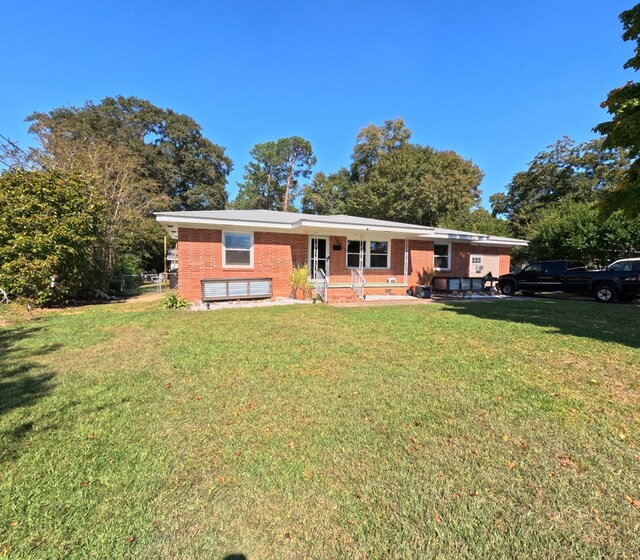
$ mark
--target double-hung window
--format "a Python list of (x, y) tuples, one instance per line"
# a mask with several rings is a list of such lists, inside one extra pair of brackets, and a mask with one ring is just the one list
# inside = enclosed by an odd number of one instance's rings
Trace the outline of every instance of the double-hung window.
[(249, 268), (253, 266), (253, 233), (223, 232), (223, 267), (242, 267)]
[(434, 262), (433, 266), (435, 270), (450, 270), (451, 266), (451, 244), (434, 244)]
[(387, 241), (371, 241), (347, 240), (347, 268), (358, 268), (360, 263), (360, 252), (362, 252), (362, 263), (364, 268), (383, 269), (389, 268), (389, 247), (390, 243)]

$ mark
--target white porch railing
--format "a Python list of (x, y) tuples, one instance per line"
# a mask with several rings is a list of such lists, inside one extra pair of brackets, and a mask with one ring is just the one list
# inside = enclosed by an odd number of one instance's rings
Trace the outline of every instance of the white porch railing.
[(351, 285), (352, 289), (357, 296), (362, 299), (365, 299), (365, 279), (362, 273), (359, 269), (351, 269)]
[(327, 303), (327, 298), (328, 280), (324, 271), (320, 268), (316, 268), (315, 276), (312, 280), (314, 287), (315, 296), (320, 296), (323, 302)]

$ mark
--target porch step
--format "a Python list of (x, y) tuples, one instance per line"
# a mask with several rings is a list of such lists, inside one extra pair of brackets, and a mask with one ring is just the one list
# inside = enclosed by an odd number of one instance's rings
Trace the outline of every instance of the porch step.
[(334, 288), (327, 290), (327, 299), (329, 304), (340, 303), (352, 303), (356, 302), (361, 301), (359, 297), (357, 297), (351, 287), (345, 288), (339, 287), (341, 288)]

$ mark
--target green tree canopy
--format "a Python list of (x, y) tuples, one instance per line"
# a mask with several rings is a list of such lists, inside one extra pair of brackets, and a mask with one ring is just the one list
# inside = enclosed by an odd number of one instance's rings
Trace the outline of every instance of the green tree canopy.
[(623, 257), (636, 255), (640, 247), (640, 218), (628, 219), (619, 210), (603, 220), (598, 210), (593, 204), (565, 200), (543, 211), (529, 229), (530, 245), (527, 252), (530, 259), (568, 259), (579, 260), (589, 264), (605, 265)]
[(34, 153), (34, 159), (41, 162), (50, 159), (54, 144), (63, 137), (66, 141), (89, 142), (104, 142), (127, 149), (140, 160), (140, 173), (145, 179), (155, 182), (167, 196), (168, 208), (191, 210), (223, 209), (227, 203), (226, 179), (232, 168), (232, 163), (222, 147), (213, 143), (203, 136), (200, 126), (189, 116), (156, 107), (148, 101), (134, 97), (106, 97), (98, 104), (89, 101), (81, 107), (63, 107), (54, 109), (46, 113), (36, 112), (26, 118), (31, 123), (29, 129), (39, 140), (40, 146)]
[(92, 186), (79, 174), (64, 174), (54, 171), (27, 171), (17, 170), (0, 174), (0, 206), (3, 210), (0, 214), (0, 286), (14, 298), (21, 297), (41, 304), (45, 304), (80, 298), (96, 286), (96, 280), (100, 275), (99, 262), (95, 257), (95, 249), (100, 233), (100, 222), (103, 209), (92, 195)]
[(579, 144), (567, 137), (563, 137), (545, 150), (536, 155), (526, 171), (516, 173), (504, 193), (498, 193), (490, 197), (494, 215), (505, 215), (509, 222), (515, 235), (521, 237), (527, 237), (529, 227), (537, 218), (541, 211), (559, 202), (564, 201), (595, 203), (601, 199), (603, 194), (616, 188), (631, 163), (625, 150), (605, 148), (602, 138)]
[(452, 151), (440, 151), (408, 142), (412, 135), (402, 119), (386, 120), (382, 126), (368, 125), (358, 133), (351, 158), (353, 162), (349, 173), (345, 168), (331, 175), (318, 174), (304, 192), (303, 207), (306, 211), (327, 214), (346, 213), (370, 218), (385, 219), (425, 225), (439, 225), (446, 220), (452, 220), (469, 215), (470, 210), (479, 204), (479, 187), (483, 174), (477, 166)]
[[(605, 146), (609, 148), (622, 148), (628, 151), (633, 162), (616, 188), (607, 193), (601, 204), (601, 208), (608, 214), (620, 209), (630, 216), (640, 216), (640, 135), (640, 83), (629, 81), (625, 85), (611, 91), (601, 106), (612, 116), (612, 120), (597, 125), (594, 130), (606, 136)], [(625, 69), (631, 68), (636, 72), (640, 67), (640, 3), (632, 8), (621, 13), (620, 17), (624, 31), (622, 36), (623, 40), (635, 42), (634, 56), (623, 65)]]
[(322, 172), (316, 173), (310, 185), (306, 186), (303, 191), (302, 204), (302, 211), (308, 213), (324, 215), (329, 215), (342, 214), (346, 213), (346, 201), (351, 185), (351, 179), (349, 171), (345, 168), (342, 168), (336, 172), (328, 175)]
[(247, 209), (264, 209), (289, 211), (300, 190), (299, 178), (309, 178), (316, 161), (310, 142), (298, 136), (294, 136), (264, 143), (256, 144), (249, 153), (253, 159), (245, 167), (244, 182), (238, 184), (239, 188), (238, 194), (234, 203), (234, 208)]
[(443, 220), (466, 214), (479, 202), (480, 192), (479, 187), (483, 174), (477, 166), (452, 151), (439, 151), (415, 144), (403, 143), (379, 155), (376, 163), (367, 172), (363, 179), (358, 179), (351, 187), (346, 202), (348, 212), (360, 216), (426, 225), (439, 225)]

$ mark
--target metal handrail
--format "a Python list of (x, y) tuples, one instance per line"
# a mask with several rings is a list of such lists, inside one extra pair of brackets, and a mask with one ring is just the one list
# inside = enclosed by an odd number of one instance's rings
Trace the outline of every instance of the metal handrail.
[(365, 297), (365, 286), (366, 282), (364, 277), (362, 273), (359, 269), (351, 269), (351, 286), (353, 291), (359, 298), (364, 299)]
[[(327, 302), (327, 296), (328, 282), (325, 271), (317, 267), (314, 281), (315, 289), (315, 293), (321, 297), (323, 302)], [(322, 278), (318, 279), (318, 272), (321, 274)]]

